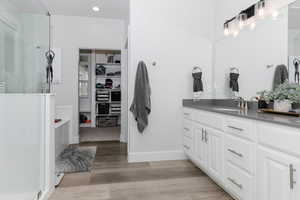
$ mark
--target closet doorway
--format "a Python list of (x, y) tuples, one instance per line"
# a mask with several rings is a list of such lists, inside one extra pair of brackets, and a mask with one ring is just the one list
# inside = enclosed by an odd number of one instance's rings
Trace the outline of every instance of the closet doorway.
[(88, 49), (80, 49), (79, 52), (78, 86), (79, 90), (78, 94), (79, 106), (79, 127), (80, 142), (91, 142), (114, 141), (119, 141), (121, 132), (121, 54), (121, 50), (110, 50)]

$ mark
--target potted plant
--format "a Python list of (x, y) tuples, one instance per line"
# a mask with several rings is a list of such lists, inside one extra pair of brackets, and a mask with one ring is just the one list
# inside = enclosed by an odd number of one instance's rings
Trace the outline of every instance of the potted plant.
[(292, 103), (300, 103), (300, 85), (295, 84), (291, 84), (287, 82), (285, 82), (277, 87), (275, 90), (271, 91), (263, 91), (258, 93), (267, 101), (274, 101), (274, 108), (272, 108), (276, 111), (283, 112), (289, 112), (292, 108)]

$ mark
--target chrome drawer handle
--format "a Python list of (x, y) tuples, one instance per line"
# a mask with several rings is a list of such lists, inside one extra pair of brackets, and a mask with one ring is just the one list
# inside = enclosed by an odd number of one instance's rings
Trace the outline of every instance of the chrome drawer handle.
[(184, 145), (184, 149), (185, 148), (189, 150), (190, 150), (190, 147), (186, 145)]
[(236, 155), (242, 158), (243, 156), (243, 154), (239, 153), (234, 150), (230, 149), (228, 149), (229, 153), (230, 151), (231, 153)]
[(296, 182), (294, 179), (294, 174), (296, 171), (296, 169), (294, 169), (293, 164), (291, 164), (289, 165), (290, 173), (290, 189), (294, 189), (294, 184), (295, 186)]
[(185, 116), (190, 116), (190, 113), (184, 113)]
[(228, 128), (234, 129), (240, 131), (245, 131), (241, 128), (239, 128), (232, 126), (228, 126)]
[(183, 129), (186, 131), (190, 131), (190, 129), (186, 128)]
[(241, 189), (243, 188), (242, 184), (238, 184), (234, 179), (228, 177), (227, 179), (231, 182), (236, 186)]

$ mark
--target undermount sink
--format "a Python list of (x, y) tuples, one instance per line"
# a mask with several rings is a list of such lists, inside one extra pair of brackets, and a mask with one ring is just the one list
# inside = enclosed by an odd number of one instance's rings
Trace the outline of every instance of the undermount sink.
[(236, 112), (240, 112), (241, 110), (240, 109), (228, 108), (214, 108), (214, 110), (223, 111)]

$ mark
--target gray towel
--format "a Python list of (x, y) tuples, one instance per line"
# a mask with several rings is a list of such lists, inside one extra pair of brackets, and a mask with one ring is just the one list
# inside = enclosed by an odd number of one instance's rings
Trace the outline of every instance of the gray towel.
[(288, 81), (288, 71), (286, 66), (284, 65), (278, 65), (276, 68), (274, 76), (273, 85), (273, 89), (276, 89), (279, 85), (284, 83), (287, 79)]
[(239, 86), (238, 82), (239, 74), (237, 73), (230, 73), (230, 88), (231, 88), (233, 92), (239, 92)]
[(138, 68), (136, 74), (134, 97), (130, 110), (133, 114), (135, 119), (137, 122), (137, 126), (140, 133), (143, 133), (144, 129), (147, 127), (148, 123), (148, 115), (150, 114), (151, 110), (151, 98), (150, 100), (151, 91), (150, 87), (148, 74), (146, 65), (143, 61), (139, 61)]
[(193, 90), (194, 92), (198, 92), (203, 91), (203, 87), (202, 76), (202, 72), (197, 72), (199, 73), (193, 73), (192, 75), (194, 79)]

